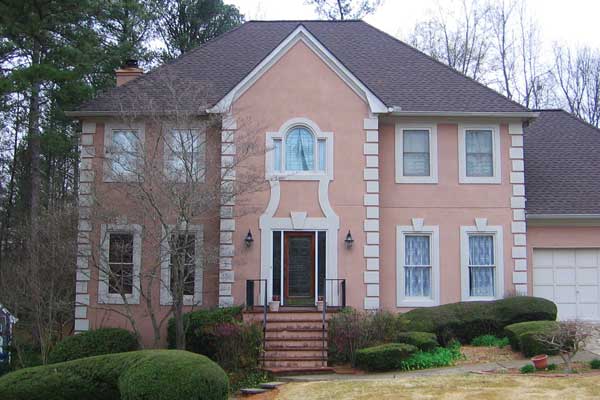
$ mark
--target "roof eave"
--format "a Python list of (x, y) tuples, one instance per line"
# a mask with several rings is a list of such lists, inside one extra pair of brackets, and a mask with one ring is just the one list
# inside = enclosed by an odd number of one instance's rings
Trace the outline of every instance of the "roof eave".
[(539, 117), (539, 112), (526, 111), (508, 112), (479, 112), (445, 111), (393, 111), (388, 115), (395, 116), (400, 116), (404, 117), (408, 116), (413, 117), (473, 117), (508, 118), (522, 118), (527, 119)]
[(541, 227), (548, 226), (578, 226), (582, 227), (589, 226), (600, 226), (600, 214), (533, 214), (527, 213), (526, 218), (528, 225)]
[[(90, 117), (115, 117), (132, 116), (126, 111), (65, 111), (65, 115), (72, 118), (76, 119)], [(175, 112), (166, 111), (161, 113), (153, 113), (135, 112), (135, 116), (144, 117), (142, 116), (155, 115), (173, 115)], [(198, 111), (196, 115), (201, 116), (207, 115), (205, 111)]]

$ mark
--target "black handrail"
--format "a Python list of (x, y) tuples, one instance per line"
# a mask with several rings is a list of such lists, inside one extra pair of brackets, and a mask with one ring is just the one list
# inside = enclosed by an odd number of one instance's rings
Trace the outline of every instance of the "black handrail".
[(259, 287), (259, 291), (261, 286), (264, 282), (264, 288), (263, 292), (264, 296), (263, 309), (263, 330), (262, 347), (263, 355), (262, 359), (264, 364), (265, 347), (266, 341), (267, 314), (268, 301), (267, 300), (267, 279), (255, 279), (251, 280), (246, 280), (246, 307), (250, 309), (254, 307), (254, 296), (255, 282), (260, 282)]
[(324, 367), (328, 366), (327, 365), (327, 359), (326, 355), (327, 347), (326, 327), (327, 319), (326, 314), (328, 305), (327, 292), (327, 283), (331, 282), (332, 286), (331, 289), (333, 297), (333, 284), (336, 283), (339, 285), (338, 298), (339, 302), (338, 307), (345, 308), (346, 306), (346, 279), (325, 279), (324, 289), (322, 295), (323, 300), (322, 319), (322, 362)]

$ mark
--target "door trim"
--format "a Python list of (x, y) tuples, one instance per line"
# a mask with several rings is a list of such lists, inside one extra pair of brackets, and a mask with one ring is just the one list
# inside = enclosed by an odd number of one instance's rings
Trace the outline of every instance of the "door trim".
[(283, 264), (283, 304), (289, 305), (287, 300), (290, 299), (289, 293), (289, 267), (288, 263), (289, 253), (289, 238), (298, 237), (311, 237), (311, 257), (310, 255), (311, 265), (309, 269), (310, 272), (311, 294), (306, 298), (311, 300), (315, 298), (315, 287), (316, 265), (315, 251), (316, 243), (316, 231), (284, 231), (283, 234), (284, 239)]

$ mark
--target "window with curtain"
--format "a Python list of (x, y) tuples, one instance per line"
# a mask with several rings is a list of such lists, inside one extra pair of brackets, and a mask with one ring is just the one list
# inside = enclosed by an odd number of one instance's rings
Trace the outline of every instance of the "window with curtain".
[(491, 177), (494, 175), (493, 158), (493, 132), (490, 130), (466, 130), (465, 135), (466, 163), (466, 177)]
[(494, 235), (469, 235), (469, 292), (471, 297), (495, 297), (495, 266), (494, 239)]
[(167, 174), (177, 179), (192, 182), (204, 180), (204, 137), (199, 130), (187, 129), (174, 129), (166, 136), (165, 145), (165, 166)]
[(281, 172), (282, 168), (282, 140), (280, 139), (275, 139), (273, 142), (273, 167), (274, 171), (279, 172)]
[(322, 139), (321, 139), (317, 141), (318, 145), (318, 167), (319, 171), (326, 171), (326, 165), (327, 161), (326, 152), (326, 144), (327, 146), (326, 140)]
[(138, 132), (135, 130), (124, 130), (120, 129), (112, 131), (111, 144), (110, 151), (112, 170), (113, 173), (118, 176), (129, 175), (135, 174), (138, 161), (138, 150), (139, 146), (138, 139)]
[(405, 246), (404, 275), (405, 297), (431, 297), (431, 271), (432, 267), (431, 263), (430, 236), (426, 235), (407, 235), (404, 240)]
[(108, 293), (115, 294), (131, 294), (133, 291), (133, 251), (134, 241), (133, 234), (129, 233), (109, 233), (108, 272)]
[(303, 127), (296, 127), (287, 134), (285, 144), (285, 167), (287, 171), (309, 171), (314, 170), (314, 162), (315, 140), (313, 134)]
[(195, 235), (188, 233), (186, 234), (180, 234), (172, 235), (170, 244), (171, 248), (170, 255), (170, 269), (171, 273), (170, 282), (170, 289), (172, 293), (175, 289), (175, 282), (179, 282), (182, 287), (183, 295), (194, 296), (195, 272), (196, 259), (195, 244)]
[(430, 134), (428, 130), (411, 130), (405, 129), (403, 132), (403, 176), (430, 176)]

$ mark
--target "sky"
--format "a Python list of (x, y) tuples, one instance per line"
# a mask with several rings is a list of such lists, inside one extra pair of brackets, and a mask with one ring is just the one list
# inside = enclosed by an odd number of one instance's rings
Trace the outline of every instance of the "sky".
[[(554, 42), (574, 47), (585, 46), (600, 48), (600, 0), (524, 0), (529, 13), (537, 20), (544, 45), (549, 49)], [(458, 5), (458, 2), (450, 0), (384, 0), (384, 4), (372, 15), (366, 17), (365, 21), (390, 34), (400, 39), (407, 39), (416, 22), (423, 20), (436, 11), (440, 6)], [(245, 16), (247, 20), (257, 19), (264, 20), (314, 19), (318, 18), (312, 6), (306, 5), (304, 0), (225, 0), (225, 3), (235, 4)]]

